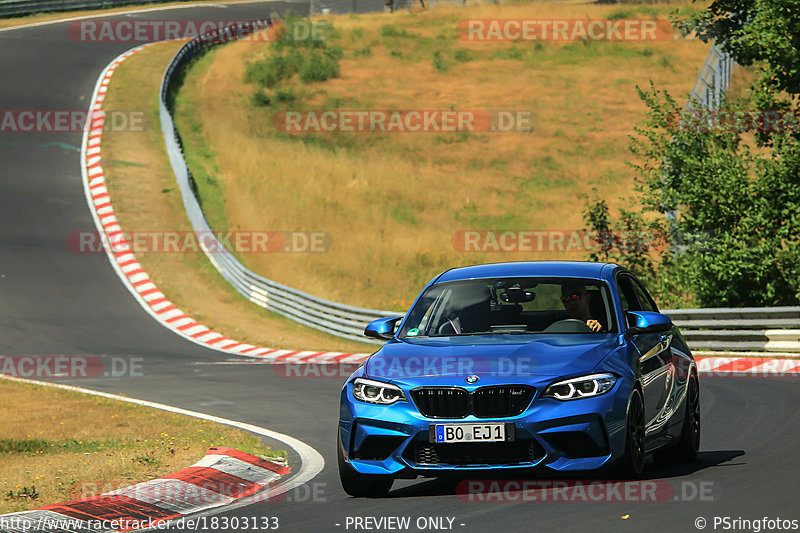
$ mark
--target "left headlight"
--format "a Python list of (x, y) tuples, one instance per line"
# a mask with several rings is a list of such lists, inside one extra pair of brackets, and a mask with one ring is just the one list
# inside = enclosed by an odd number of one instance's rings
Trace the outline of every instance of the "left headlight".
[(406, 401), (406, 398), (402, 390), (397, 386), (390, 384), (363, 378), (357, 378), (353, 384), (353, 394), (356, 399), (369, 403), (385, 405), (390, 405), (399, 401)]
[(542, 397), (548, 397), (564, 401), (597, 396), (605, 393), (612, 389), (618, 378), (612, 374), (605, 373), (603, 374), (595, 374), (571, 379), (555, 383), (547, 387)]

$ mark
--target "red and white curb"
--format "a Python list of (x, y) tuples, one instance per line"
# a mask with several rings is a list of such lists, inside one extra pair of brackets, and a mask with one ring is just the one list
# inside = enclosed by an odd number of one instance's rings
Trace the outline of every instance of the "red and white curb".
[(269, 498), (269, 488), (291, 471), (286, 465), (269, 461), (231, 448), (217, 447), (209, 449), (205, 457), (193, 465), (167, 476), (123, 488), (100, 495), (64, 503), (46, 505), (39, 509), (0, 516), (3, 531), (17, 532), (40, 531), (129, 531), (154, 527), (167, 521), (174, 521), (187, 515), (225, 505), (266, 490), (265, 499)]
[[(299, 465), (290, 473), (287, 465), (271, 462), (227, 448), (211, 448), (207, 456), (193, 466), (160, 479), (121, 489), (98, 497), (61, 504), (49, 505), (37, 510), (0, 515), (0, 531), (88, 531), (75, 523), (68, 528), (64, 522), (55, 525), (52, 519), (88, 522), (93, 515), (106, 518), (142, 516), (145, 524), (163, 514), (162, 520), (167, 520), (193, 513), (202, 516), (227, 510), (259, 501), (278, 501), (289, 491), (313, 479), (324, 469), (325, 461), (321, 454), (309, 445), (291, 436), (250, 424), (150, 401), (68, 385), (0, 375), (0, 379), (71, 391), (161, 410), (233, 427), (272, 439), (293, 450), (300, 457)], [(126, 529), (109, 527), (104, 531), (122, 531)]]
[(268, 461), (231, 448), (211, 448), (203, 459), (194, 465), (164, 477), (120, 489), (101, 495), (65, 503), (47, 505), (39, 509), (6, 515), (1, 518), (10, 526), (9, 531), (60, 531), (83, 530), (126, 531), (152, 527), (167, 520), (174, 520), (189, 514), (229, 504), (263, 490), (279, 480), (281, 476), (289, 473), (289, 468), (285, 465)]
[(117, 274), (142, 307), (161, 324), (175, 333), (202, 346), (230, 354), (259, 358), (276, 363), (361, 363), (371, 354), (318, 351), (303, 351), (263, 347), (237, 341), (211, 329), (195, 320), (181, 310), (162, 293), (136, 258), (124, 236), (123, 231), (115, 215), (114, 207), (106, 185), (101, 150), (101, 143), (105, 118), (103, 105), (112, 76), (119, 65), (133, 54), (145, 48), (148, 44), (131, 49), (115, 58), (102, 72), (95, 86), (89, 110), (89, 128), (84, 132), (81, 155), (81, 162), (85, 195), (96, 226), (104, 241), (108, 258)]

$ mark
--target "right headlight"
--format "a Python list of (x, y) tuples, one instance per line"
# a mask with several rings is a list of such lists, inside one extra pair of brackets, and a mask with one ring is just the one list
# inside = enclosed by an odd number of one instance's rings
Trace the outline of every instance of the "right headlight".
[(583, 376), (562, 381), (549, 385), (542, 396), (564, 401), (597, 396), (605, 393), (612, 389), (618, 377), (608, 373)]
[(356, 399), (369, 403), (385, 405), (390, 405), (398, 401), (406, 401), (406, 397), (400, 388), (391, 384), (363, 378), (357, 378), (353, 384), (353, 394)]

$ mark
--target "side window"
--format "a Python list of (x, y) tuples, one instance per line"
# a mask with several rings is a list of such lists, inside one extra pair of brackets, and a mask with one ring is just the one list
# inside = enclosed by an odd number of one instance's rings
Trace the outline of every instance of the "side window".
[(631, 276), (622, 274), (617, 281), (620, 298), (623, 310), (623, 317), (625, 318), (625, 322), (630, 326), (624, 313), (628, 311), (637, 311), (642, 310), (639, 305), (634, 287), (634, 283)]
[(639, 305), (634, 287), (634, 283), (631, 277), (627, 275), (620, 275), (617, 284), (618, 284), (621, 303), (623, 308), (623, 312), (632, 311), (637, 311), (642, 310)]
[(638, 281), (634, 282), (634, 287), (639, 301), (643, 311), (647, 311), (658, 312), (658, 309), (652, 299), (646, 291)]

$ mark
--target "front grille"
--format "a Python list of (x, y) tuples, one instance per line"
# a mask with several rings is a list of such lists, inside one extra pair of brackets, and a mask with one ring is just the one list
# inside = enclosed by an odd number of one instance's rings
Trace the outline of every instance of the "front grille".
[(516, 386), (491, 386), (479, 388), (472, 394), (473, 400), (473, 414), (479, 418), (488, 418), (516, 416), (524, 411), (531, 402), (533, 395), (533, 389), (529, 387)]
[(545, 455), (545, 450), (534, 440), (522, 440), (513, 442), (478, 443), (433, 443), (418, 441), (411, 442), (404, 452), (403, 457), (411, 463), (421, 466), (430, 465), (439, 466), (500, 465), (535, 463)]
[(469, 414), (469, 398), (470, 394), (465, 389), (450, 387), (428, 387), (413, 390), (411, 394), (415, 404), (419, 410), (424, 416), (436, 418), (463, 418)]
[(424, 387), (412, 390), (411, 395), (414, 402), (421, 413), (425, 416), (431, 418), (463, 418), (469, 415), (473, 415), (479, 418), (500, 418), (516, 416), (522, 413), (530, 403), (536, 390), (532, 387), (521, 385), (499, 385), (481, 387), (472, 392), (458, 387)]

